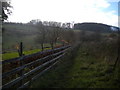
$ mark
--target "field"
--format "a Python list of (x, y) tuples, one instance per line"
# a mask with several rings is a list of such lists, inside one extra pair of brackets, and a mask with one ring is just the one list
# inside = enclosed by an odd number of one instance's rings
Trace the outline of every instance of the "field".
[[(2, 54), (2, 59), (5, 60), (14, 58), (19, 57), (19, 56), (18, 52), (10, 52), (12, 53), (8, 53)], [(24, 51), (23, 54), (26, 55), (32, 54), (38, 52), (42, 50), (40, 49), (33, 49), (35, 50)]]
[[(1, 53), (0, 55), (2, 55), (2, 60), (5, 60), (14, 58), (19, 57), (19, 55), (17, 51), (17, 49), (14, 51), (10, 51), (6, 53), (2, 54)], [(25, 50), (23, 52), (24, 55), (27, 55), (35, 53), (42, 51), (41, 49), (37, 49), (35, 48), (31, 50), (29, 50), (30, 49), (32, 48), (29, 48), (28, 50)], [(44, 50), (52, 49), (51, 48), (49, 44), (44, 44), (44, 47), (48, 47), (49, 48), (44, 48)], [(58, 45), (62, 45), (59, 43), (55, 44)], [(38, 45), (40, 46), (39, 43)]]
[[(114, 62), (116, 58), (115, 57), (116, 53), (117, 54), (115, 50), (114, 53), (115, 53), (113, 56), (111, 60), (108, 59), (109, 55), (109, 54), (104, 55), (106, 54), (104, 53), (108, 53), (107, 52), (99, 50), (101, 49), (96, 50), (96, 53), (95, 52), (90, 50), (93, 45), (97, 47), (94, 47), (94, 49), (97, 49), (98, 45), (100, 44), (97, 43), (93, 44), (91, 43), (90, 45), (90, 42), (88, 46), (88, 44), (84, 44), (80, 45), (74, 49), (74, 51), (68, 53), (68, 55), (63, 59), (54, 67), (49, 71), (41, 77), (35, 82), (32, 83), (31, 88), (49, 88), (47, 87), (54, 88), (120, 88), (120, 68), (118, 65), (116, 69), (117, 70), (113, 70), (113, 66), (115, 62)], [(99, 46), (102, 48), (105, 48), (101, 46)], [(107, 51), (109, 52), (110, 52), (109, 50)], [(107, 50), (107, 46), (106, 49)]]
[[(27, 25), (25, 24), (10, 23), (7, 23), (3, 24), (4, 29), (2, 35), (3, 35), (2, 40), (3, 41), (2, 44), (2, 59), (4, 60), (13, 58), (18, 57), (19, 57), (16, 47), (18, 45), (19, 45), (20, 42), (23, 42), (23, 52), (24, 50), (23, 54), (27, 55), (30, 54), (35, 53), (39, 51), (41, 51), (41, 47), (40, 43), (36, 42), (36, 40), (38, 33), (39, 30), (34, 26)], [(44, 43), (44, 47), (50, 47), (50, 44), (46, 43)], [(60, 43), (57, 43), (57, 45), (60, 45)], [(45, 50), (47, 49), (51, 49), (49, 48), (45, 48)]]

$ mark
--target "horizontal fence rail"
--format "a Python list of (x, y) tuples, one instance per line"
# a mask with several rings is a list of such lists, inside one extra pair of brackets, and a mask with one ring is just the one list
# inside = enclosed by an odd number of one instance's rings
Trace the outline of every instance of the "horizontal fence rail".
[[(51, 55), (47, 55), (49, 56), (43, 57), (45, 58), (37, 59), (37, 60), (24, 65), (19, 67), (7, 72), (3, 73), (2, 77), (4, 78), (5, 77), (16, 72), (21, 70), (32, 65), (36, 63), (44, 60), (50, 57)], [(67, 50), (63, 50), (63, 51), (53, 54), (52, 55), (53, 56), (59, 55), (60, 54), (66, 51)]]
[(29, 84), (29, 83), (33, 81), (39, 77), (43, 74), (53, 66), (59, 61), (56, 61), (56, 62), (41, 72), (32, 78), (31, 81), (26, 82), (25, 84), (18, 88), (18, 89), (27, 87)]
[[(16, 87), (14, 87), (18, 89), (22, 88), (27, 87), (30, 83), (41, 75), (48, 70), (58, 62), (58, 60), (64, 56), (66, 52), (69, 48), (71, 46), (63, 46), (65, 47), (58, 48), (51, 50), (40, 52), (33, 54), (31, 56), (29, 55), (21, 57), (16, 59), (18, 62), (20, 59), (20, 62), (23, 62), (22, 64), (24, 65), (18, 66), (18, 67), (6, 72), (2, 73), (2, 75), (1, 74), (0, 77), (1, 75), (3, 80), (5, 80), (8, 76), (17, 75), (18, 75), (19, 72), (21, 74), (17, 77), (13, 79), (12, 79), (8, 82), (4, 84), (3, 84), (2, 88), (10, 88), (15, 85), (19, 84), (20, 81), (21, 83), (21, 85), (19, 85)], [(37, 59), (33, 61), (26, 64), (24, 64), (24, 61), (23, 59), (27, 57), (29, 57), (44, 54), (49, 52), (53, 52), (52, 53), (46, 56), (39, 59)], [(10, 62), (14, 62), (16, 60), (14, 59), (10, 59), (10, 61), (6, 60), (8, 61), (3, 61), (3, 64), (10, 63)], [(25, 69), (30, 69), (30, 70), (25, 73)], [(30, 78), (30, 80), (28, 80), (26, 79), (28, 79), (29, 76)], [(26, 80), (27, 80), (27, 81), (24, 81)], [(34, 68), (31, 68), (32, 67)]]
[(68, 46), (63, 46), (65, 47), (57, 48), (56, 48), (52, 50), (47, 50), (40, 52), (35, 53), (30, 55), (27, 55), (20, 57), (15, 58), (2, 61), (2, 64), (10, 63), (11, 62), (24, 60), (22, 59), (25, 58), (23, 59), (27, 58), (39, 55), (46, 53), (52, 52), (63, 49), (70, 47)]

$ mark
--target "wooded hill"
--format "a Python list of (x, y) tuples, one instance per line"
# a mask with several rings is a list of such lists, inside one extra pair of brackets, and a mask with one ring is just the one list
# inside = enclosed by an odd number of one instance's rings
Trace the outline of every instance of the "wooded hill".
[(81, 30), (90, 31), (94, 31), (106, 33), (112, 32), (113, 30), (116, 31), (120, 28), (117, 27), (108, 25), (99, 23), (78, 23), (74, 24), (74, 29)]

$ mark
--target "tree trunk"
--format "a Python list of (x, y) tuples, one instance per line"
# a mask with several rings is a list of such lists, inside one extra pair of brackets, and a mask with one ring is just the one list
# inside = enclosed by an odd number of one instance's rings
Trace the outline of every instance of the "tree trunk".
[(53, 43), (52, 41), (51, 46), (52, 50), (54, 48)]

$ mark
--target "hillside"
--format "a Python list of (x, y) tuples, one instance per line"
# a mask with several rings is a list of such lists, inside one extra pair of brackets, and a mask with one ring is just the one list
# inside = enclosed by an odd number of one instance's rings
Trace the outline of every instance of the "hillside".
[(3, 23), (3, 30), (2, 34), (3, 38), (2, 37), (3, 43), (3, 51), (10, 51), (10, 49), (15, 49), (15, 45), (20, 42), (22, 41), (25, 47), (32, 47), (33, 44), (34, 46), (35, 41), (36, 40), (34, 40), (38, 31), (36, 27), (34, 26), (29, 25), (25, 24), (15, 23)]
[(106, 33), (112, 32), (111, 26), (112, 27), (113, 27), (117, 29), (119, 28), (112, 26), (104, 24), (98, 23), (77, 23), (75, 24), (74, 25), (74, 29), (82, 30), (89, 31), (94, 31)]
[[(18, 43), (22, 41), (24, 45), (24, 50), (27, 49), (29, 50), (31, 48), (38, 48), (40, 47), (36, 41), (35, 39), (36, 39), (38, 32), (38, 30), (35, 25), (26, 24), (18, 23), (10, 23), (6, 22), (4, 23), (3, 24), (3, 33), (2, 31), (3, 35), (2, 33), (3, 37), (2, 39), (3, 41), (3, 52), (6, 51), (4, 52), (12, 51), (16, 50), (15, 47)], [(92, 32), (96, 32), (94, 31), (106, 33), (112, 32), (111, 27), (113, 27), (108, 25), (96, 23), (78, 23), (74, 25), (74, 30), (76, 33), (80, 33), (78, 32), (84, 30), (85, 32), (86, 30), (89, 35)], [(116, 28), (115, 26), (114, 28)]]

